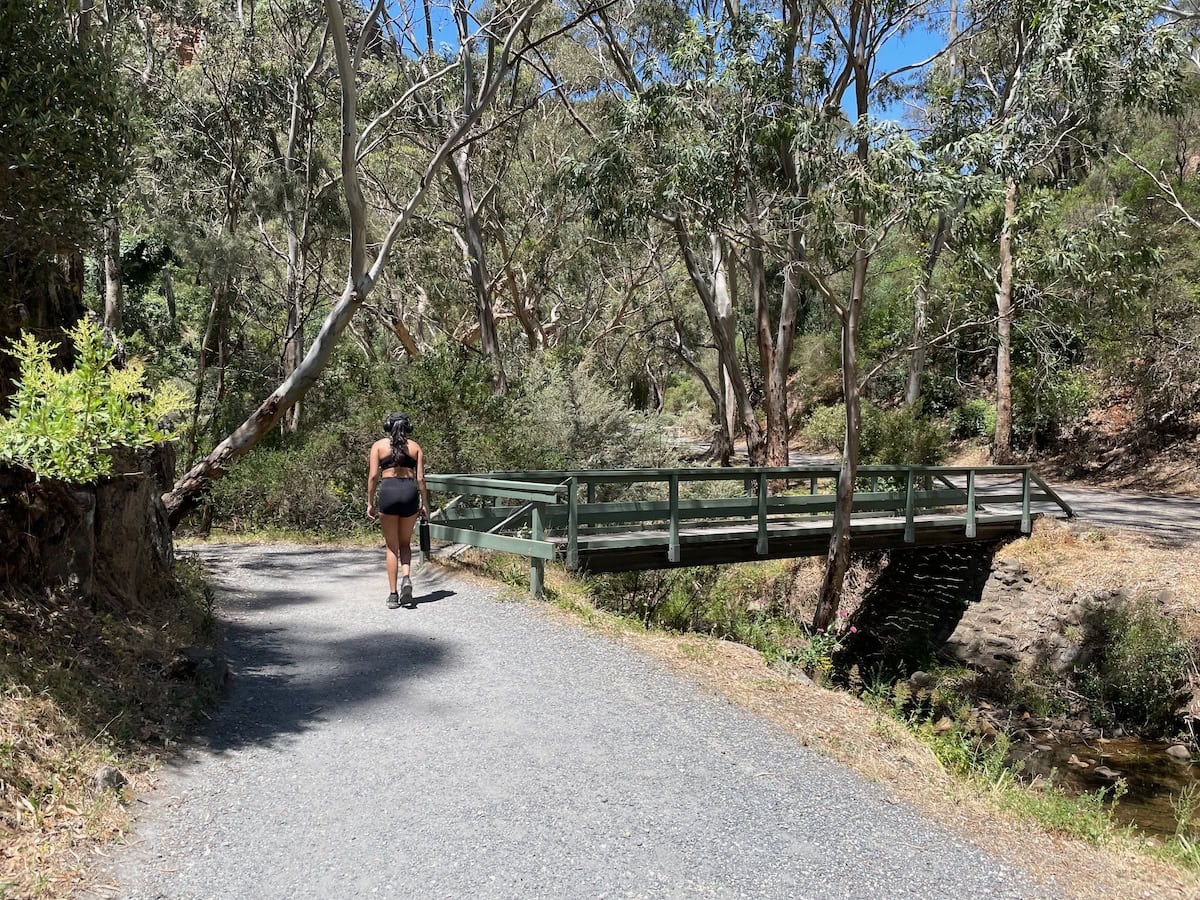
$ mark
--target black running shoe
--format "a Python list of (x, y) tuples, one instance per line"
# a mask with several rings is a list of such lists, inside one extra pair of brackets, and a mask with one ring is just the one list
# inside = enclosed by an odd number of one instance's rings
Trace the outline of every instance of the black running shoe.
[(400, 607), (401, 603), (397, 592), (393, 592), (389, 594), (386, 606), (391, 609), (395, 609)]
[(404, 576), (401, 583), (401, 594), (404, 604), (409, 608), (415, 608), (415, 604), (413, 601), (413, 587), (411, 577)]

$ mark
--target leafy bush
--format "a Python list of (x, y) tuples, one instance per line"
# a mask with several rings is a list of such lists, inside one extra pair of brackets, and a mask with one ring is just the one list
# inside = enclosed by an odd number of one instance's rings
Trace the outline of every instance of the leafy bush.
[(172, 439), (173, 433), (163, 422), (187, 404), (182, 392), (172, 387), (147, 388), (143, 365), (135, 359), (123, 369), (113, 368), (114, 355), (98, 326), (84, 319), (69, 332), (78, 356), (71, 370), (57, 371), (51, 361), (59, 345), (40, 341), (26, 332), (10, 352), (20, 363), (20, 376), (9, 417), (0, 419), (0, 459), (26, 467), (38, 475), (73, 482), (90, 482), (112, 470), (111, 450), (118, 448), (143, 448)]
[(1062, 428), (1085, 414), (1093, 400), (1093, 391), (1085, 372), (1058, 369), (1047, 375), (1031, 368), (1020, 368), (1014, 373), (1013, 386), (1014, 430), (1025, 441), (1053, 441)]
[(665, 467), (675, 461), (676, 454), (660, 421), (630, 409), (604, 379), (597, 374), (590, 360), (544, 355), (530, 360), (522, 390), (514, 401), (517, 424), (516, 436), (531, 458), (527, 468), (571, 468)]
[(944, 461), (947, 437), (944, 429), (932, 420), (921, 415), (915, 407), (904, 406), (892, 409), (872, 412), (870, 416), (864, 414), (861, 450), (863, 463), (884, 464), (913, 464), (936, 465)]
[(981, 398), (967, 401), (953, 410), (950, 415), (950, 432), (953, 439), (962, 440), (984, 438), (991, 440), (994, 436), (996, 424), (996, 410), (994, 404)]
[[(893, 464), (912, 463), (933, 465), (941, 462), (945, 456), (946, 433), (937, 423), (921, 415), (918, 410), (909, 407), (881, 410), (864, 401), (862, 405), (862, 421), (860, 437), (860, 459), (861, 463)], [(845, 408), (843, 403), (815, 409), (802, 430), (803, 438), (816, 449), (839, 452), (843, 446), (845, 430)]]
[(714, 407), (711, 399), (697, 377), (693, 376), (684, 376), (673, 381), (666, 389), (664, 400), (664, 412), (672, 418), (675, 429), (683, 434), (707, 437), (712, 431), (714, 424)]
[[(845, 404), (835, 404), (815, 408), (803, 426), (801, 432), (803, 438), (813, 449), (831, 452), (840, 452), (844, 446), (845, 428)], [(863, 402), (863, 415), (864, 421), (868, 416), (869, 404)]]
[(215, 505), (214, 518), (226, 527), (238, 531), (268, 526), (328, 532), (343, 532), (370, 525), (365, 518), (366, 449), (374, 436), (362, 437), (344, 431), (318, 434), (292, 447), (276, 449), (259, 449), (243, 458), (227, 476), (214, 484), (208, 501)]
[(1091, 703), (1093, 717), (1099, 722), (1122, 722), (1150, 735), (1171, 735), (1180, 727), (1176, 710), (1181, 706), (1190, 659), (1190, 648), (1177, 623), (1163, 614), (1154, 602), (1143, 599), (1108, 613), (1097, 624), (1097, 659), (1082, 673), (1081, 688)]

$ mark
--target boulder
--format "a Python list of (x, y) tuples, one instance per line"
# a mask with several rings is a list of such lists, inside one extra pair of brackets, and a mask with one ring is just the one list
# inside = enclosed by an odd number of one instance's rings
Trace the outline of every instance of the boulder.
[(109, 792), (120, 792), (128, 783), (127, 779), (121, 771), (113, 766), (103, 765), (97, 769), (90, 780), (90, 785), (96, 793)]

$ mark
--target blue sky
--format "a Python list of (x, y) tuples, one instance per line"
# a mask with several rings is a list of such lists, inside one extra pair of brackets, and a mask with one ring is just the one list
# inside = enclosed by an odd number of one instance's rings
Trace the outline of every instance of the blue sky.
[[(875, 76), (928, 58), (944, 45), (945, 36), (930, 28), (922, 27), (913, 29), (901, 37), (894, 38), (886, 44), (879, 56), (879, 67)], [(448, 0), (430, 0), (434, 41), (438, 49), (453, 48), (458, 45), (457, 30), (450, 12)], [(884, 112), (886, 117), (900, 119), (904, 113), (903, 104), (897, 104)], [(399, 11), (402, 4), (396, 0), (388, 0), (393, 11)], [(417, 34), (423, 36), (424, 27), (418, 21)], [(420, 5), (414, 3), (412, 8), (419, 11)], [(910, 77), (918, 73), (910, 73), (905, 77)]]

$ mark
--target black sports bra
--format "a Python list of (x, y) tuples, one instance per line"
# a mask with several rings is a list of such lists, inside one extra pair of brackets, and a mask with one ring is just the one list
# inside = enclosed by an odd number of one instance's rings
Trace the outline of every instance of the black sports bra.
[(398, 456), (394, 450), (380, 460), (380, 470), (381, 472), (387, 469), (401, 467), (413, 469), (417, 469), (417, 460), (406, 451), (402, 451)]

